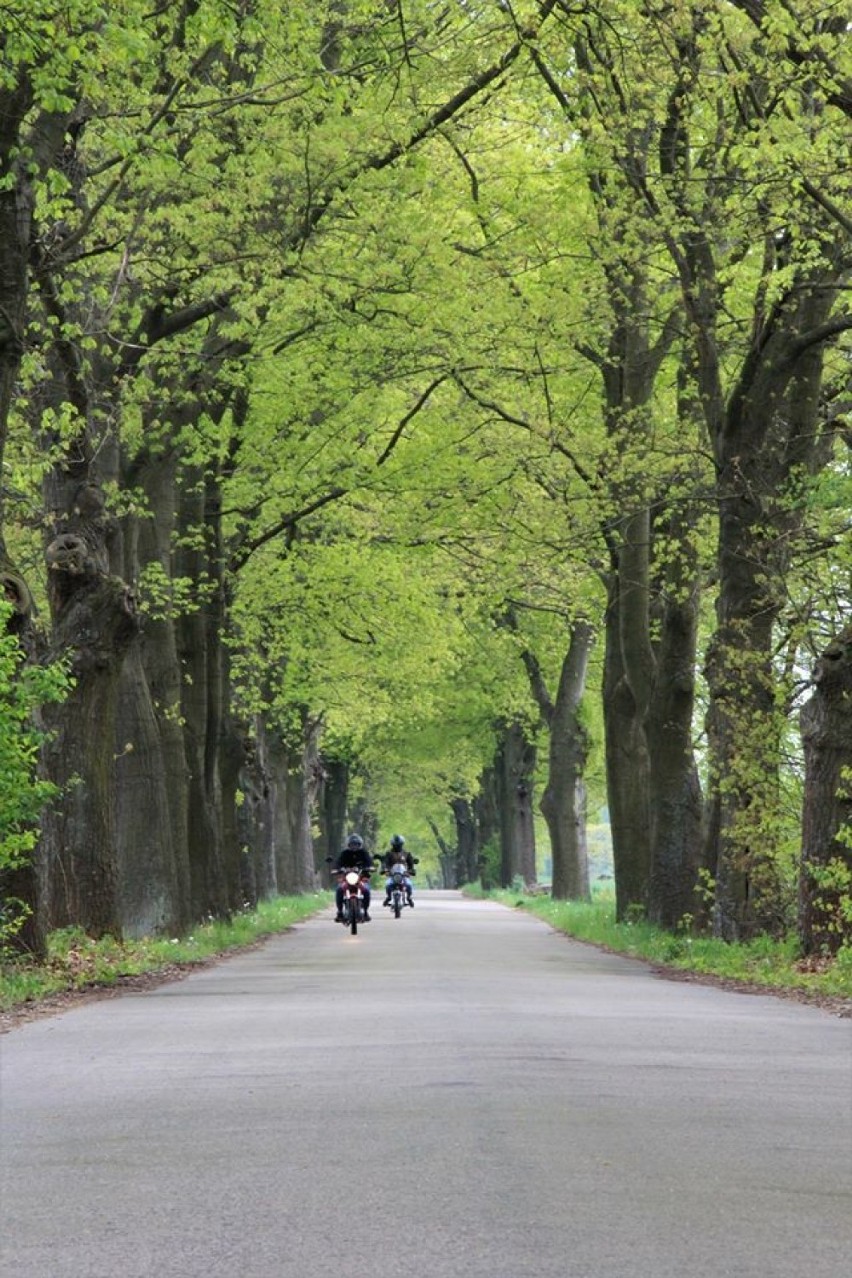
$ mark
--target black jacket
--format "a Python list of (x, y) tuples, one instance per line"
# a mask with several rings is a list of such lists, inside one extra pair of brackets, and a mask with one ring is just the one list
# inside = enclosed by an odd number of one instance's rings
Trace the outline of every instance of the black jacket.
[(366, 848), (359, 850), (351, 850), (345, 847), (340, 853), (336, 862), (336, 869), (341, 870), (351, 868), (370, 870), (373, 868), (373, 860)]
[(416, 874), (415, 867), (416, 862), (411, 853), (391, 848), (383, 855), (382, 862), (384, 869), (389, 874), (393, 865), (401, 862), (405, 864), (409, 875)]

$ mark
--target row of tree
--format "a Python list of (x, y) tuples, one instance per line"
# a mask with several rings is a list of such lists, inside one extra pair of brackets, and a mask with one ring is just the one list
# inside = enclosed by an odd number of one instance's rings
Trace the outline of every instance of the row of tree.
[[(848, 137), (852, 79), (844, 21), (814, 1), (609, 0), (584, 8), (559, 0), (433, 5), (426, 0), (170, 1), (152, 10), (137, 0), (7, 0), (0, 14), (0, 565), (12, 632), (28, 664), (71, 677), (64, 696), (41, 704), (43, 804), (33, 857), (9, 854), (3, 894), (23, 904), (21, 941), (37, 951), (47, 929), (75, 923), (95, 934), (178, 930), (276, 891), (308, 890), (349, 823), (376, 837), (378, 815), (423, 813), (452, 882), (476, 877), (486, 848), (500, 847), (500, 879), (534, 879), (537, 785), (552, 852), (555, 896), (587, 895), (587, 797), (609, 806), (619, 915), (638, 904), (665, 928), (701, 918), (728, 939), (798, 921), (805, 947), (836, 949), (849, 936), (850, 596), (849, 276), (852, 263)], [(21, 807), (6, 822), (22, 837), (34, 814)], [(804, 759), (795, 722), (803, 700)]]

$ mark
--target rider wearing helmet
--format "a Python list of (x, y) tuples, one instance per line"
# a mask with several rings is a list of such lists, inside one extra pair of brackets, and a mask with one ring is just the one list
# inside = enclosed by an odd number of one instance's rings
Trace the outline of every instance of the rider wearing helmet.
[[(366, 848), (363, 838), (358, 833), (352, 833), (348, 837), (344, 846), (335, 863), (335, 868), (340, 871), (352, 868), (370, 871), (373, 867), (373, 860)], [(371, 897), (369, 882), (365, 880), (362, 886), (364, 902), (364, 921), (370, 921), (369, 909)], [(342, 921), (342, 909), (344, 890), (342, 880), (336, 888), (337, 922)]]
[[(413, 907), (411, 875), (415, 874), (415, 866), (418, 860), (405, 850), (405, 838), (397, 833), (391, 837), (389, 850), (383, 855), (382, 862), (385, 872), (389, 875), (394, 865), (401, 863), (407, 867), (407, 873), (404, 879), (404, 885), (409, 905)], [(382, 906), (389, 906), (391, 902), (391, 889), (393, 885), (393, 880), (390, 876), (386, 883), (386, 896)]]

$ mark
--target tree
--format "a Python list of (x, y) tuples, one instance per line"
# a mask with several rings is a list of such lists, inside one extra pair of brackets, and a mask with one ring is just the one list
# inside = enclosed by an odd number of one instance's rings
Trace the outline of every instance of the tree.
[[(228, 910), (239, 899), (231, 806), (240, 760), (228, 707), (227, 655), (220, 642), (227, 622), (228, 566), (296, 523), (299, 510), (242, 525), (226, 550), (219, 521), (222, 477), (239, 445), (247, 380), (244, 361), (260, 326), (290, 307), (300, 254), (326, 224), (345, 223), (348, 199), (368, 199), (371, 184), (504, 75), (554, 4), (543, 3), (521, 35), (502, 12), (464, 48), (450, 39), (446, 19), (422, 5), (421, 21), (406, 26), (393, 11), (351, 6), (284, 14), (276, 3), (232, 14), (206, 3), (147, 13), (130, 2), (114, 16), (67, 10), (54, 41), (52, 5), (40, 5), (10, 60), (7, 150), (30, 147), (37, 163), (18, 167), (17, 208), (30, 210), (5, 276), (26, 287), (24, 263), (37, 207), (37, 247), (31, 255), (39, 305), (30, 300), (31, 349), (44, 352), (27, 366), (28, 414), (53, 463), (45, 484), (51, 518), (49, 559), (54, 647), (72, 653), (78, 676), (73, 703), (56, 715), (52, 767), (76, 755), (82, 783), (45, 829), (43, 845), (56, 923), (76, 912), (91, 930), (120, 929), (124, 910), (131, 930)], [(174, 600), (182, 590), (185, 607), (160, 608), (140, 651), (132, 582), (158, 580)], [(137, 802), (154, 784), (159, 825), (145, 846)], [(12, 332), (4, 372), (4, 395), (16, 373), (20, 336)], [(113, 726), (82, 743), (79, 731), (94, 715)], [(164, 849), (156, 872), (138, 874), (138, 864), (157, 860), (153, 848)], [(23, 308), (19, 287), (9, 317), (12, 331)], [(315, 476), (321, 502), (338, 487)], [(32, 113), (40, 92), (46, 101), (41, 118)], [(407, 92), (396, 94), (401, 67)], [(436, 56), (446, 74), (434, 78)]]
[[(766, 43), (729, 11), (707, 13), (697, 7), (644, 12), (617, 4), (585, 21), (578, 65), (591, 90), (597, 125), (587, 140), (593, 155), (608, 154), (607, 189), (619, 187), (620, 238), (633, 249), (617, 282), (630, 334), (646, 309), (635, 289), (637, 264), (644, 273), (657, 247), (664, 249), (679, 284), (686, 329), (680, 365), (694, 410), (701, 412), (714, 457), (719, 522), (717, 630), (707, 665), (711, 702), (707, 721), (711, 755), (708, 839), (703, 859), (717, 875), (716, 928), (730, 937), (771, 921), (778, 765), (778, 725), (771, 655), (780, 581), (794, 524), (795, 480), (823, 463), (827, 434), (819, 407), (825, 345), (849, 326), (839, 300), (848, 268), (848, 231), (837, 202), (846, 180), (837, 166), (842, 129), (830, 69), (840, 35), (832, 22), (823, 26), (809, 57), (783, 20)], [(630, 511), (620, 545), (630, 562), (628, 599), (643, 607), (650, 511)], [(643, 622), (627, 630), (643, 644), (630, 679), (646, 705), (651, 656)], [(682, 766), (682, 810), (695, 830), (694, 769)], [(614, 368), (647, 374), (647, 362), (628, 360), (625, 351)], [(639, 830), (651, 826), (640, 810), (649, 785), (638, 784)], [(544, 69), (553, 91), (571, 105), (558, 82)], [(616, 667), (611, 686), (630, 688)], [(676, 669), (684, 670), (682, 641)]]
[[(583, 12), (555, 0), (517, 6), (282, 5), (269, 0), (230, 11), (209, 0), (147, 12), (128, 0), (109, 13), (41, 2), (5, 42), (3, 144), (15, 200), (2, 205), (0, 383), (4, 472), (2, 574), (23, 636), (33, 598), (49, 601), (51, 650), (68, 656), (77, 681), (44, 757), (68, 793), (45, 821), (42, 848), (55, 921), (79, 915), (90, 929), (155, 930), (230, 911), (262, 891), (312, 884), (318, 847), (356, 806), (375, 827), (384, 809), (407, 811), (417, 787), (444, 842), (454, 813), (466, 872), (503, 812), (503, 879), (530, 874), (532, 753), (549, 734), (544, 806), (556, 855), (556, 891), (584, 891), (579, 812), (591, 700), (579, 691), (591, 632), (604, 637), (603, 700), (619, 913), (637, 901), (667, 927), (694, 912), (701, 798), (693, 739), (702, 586), (710, 568), (719, 587), (715, 639), (708, 652), (709, 802), (704, 864), (717, 878), (716, 929), (730, 936), (778, 918), (782, 748), (804, 625), (788, 629), (787, 590), (821, 500), (817, 482), (841, 431), (843, 361), (833, 350), (849, 323), (842, 292), (850, 269), (840, 118), (847, 119), (840, 30), (807, 3), (795, 32), (778, 4), (643, 6), (620, 0)], [(47, 555), (39, 573), (21, 567), (39, 529)], [(82, 740), (95, 715), (103, 731)]]
[(852, 629), (846, 629), (827, 646), (813, 670), (814, 691), (803, 707), (800, 716), (806, 767), (802, 828), (799, 933), (804, 954), (834, 954), (852, 938), (852, 718)]

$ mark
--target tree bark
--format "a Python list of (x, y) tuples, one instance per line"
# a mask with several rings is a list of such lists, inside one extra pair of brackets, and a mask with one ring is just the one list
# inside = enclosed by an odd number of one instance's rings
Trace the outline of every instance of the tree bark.
[(487, 891), (494, 886), (485, 850), (499, 838), (499, 809), (497, 773), (496, 768), (493, 764), (483, 771), (473, 805), (477, 827), (478, 873), (482, 888)]
[(456, 829), (456, 854), (455, 881), (451, 886), (458, 886), (474, 882), (478, 876), (479, 848), (479, 831), (472, 805), (467, 798), (455, 798), (450, 802)]
[[(653, 807), (654, 796), (672, 788), (672, 779), (653, 776), (664, 762), (649, 747), (649, 725), (660, 676), (657, 648), (652, 631), (652, 589), (664, 570), (656, 568), (653, 518), (654, 490), (672, 477), (668, 475), (649, 483), (632, 476), (616, 482), (611, 495), (623, 513), (605, 531), (608, 553), (603, 700), (605, 727), (607, 789), (613, 847), (617, 918), (622, 921), (633, 907), (647, 912), (651, 903), (651, 876), (655, 857)], [(617, 445), (637, 437), (644, 448), (651, 435), (651, 402), (656, 376), (670, 345), (670, 338), (652, 345), (648, 325), (649, 306), (644, 266), (625, 251), (624, 260), (608, 271), (612, 323), (607, 352), (601, 365), (608, 436)], [(595, 185), (595, 194), (609, 213), (609, 200)], [(647, 135), (641, 136), (641, 147), (648, 147)]]
[[(54, 653), (71, 652), (74, 685), (65, 703), (45, 709), (45, 721), (51, 734), (43, 752), (47, 774), (61, 789), (61, 798), (45, 812), (39, 855), (47, 891), (47, 926), (51, 929), (77, 924), (93, 937), (122, 934), (119, 876), (115, 834), (115, 788), (114, 727), (123, 660), (138, 631), (135, 610), (123, 581), (100, 574), (92, 566), (71, 567), (54, 552), (54, 584), (51, 594), (62, 598), (55, 610)], [(64, 539), (59, 550), (67, 549), (68, 541)], [(73, 549), (81, 550), (77, 538)]]
[(761, 342), (746, 357), (714, 438), (719, 503), (717, 627), (710, 646), (706, 670), (710, 699), (707, 722), (711, 767), (707, 831), (717, 841), (705, 849), (704, 862), (715, 867), (714, 930), (721, 938), (735, 940), (784, 926), (776, 856), (781, 827), (778, 786), (782, 729), (777, 708), (777, 679), (773, 666), (773, 632), (782, 604), (782, 585), (794, 534), (801, 520), (801, 504), (791, 500), (790, 482), (823, 466), (827, 455), (820, 435), (819, 404), (824, 348), (821, 342), (802, 343), (808, 332), (818, 333), (834, 305), (834, 290), (815, 278), (821, 271), (807, 271), (790, 301), (779, 307)]
[[(320, 876), (315, 864), (312, 827), (319, 786), (318, 721), (303, 711), (301, 739), (288, 740), (279, 731), (267, 727), (263, 732), (265, 765), (268, 775), (272, 852), (275, 868), (275, 891), (284, 894), (295, 894), (316, 890)], [(331, 855), (337, 856), (343, 841)]]
[(451, 890), (459, 885), (456, 878), (457, 862), (457, 849), (451, 848), (443, 837), (436, 823), (432, 818), (428, 816), (427, 821), (439, 850), (439, 861), (441, 869), (441, 887)]
[(593, 628), (582, 620), (572, 625), (570, 646), (563, 662), (557, 694), (548, 717), (550, 733), (548, 777), (540, 806), (548, 826), (553, 860), (552, 895), (555, 899), (588, 899), (590, 895), (586, 830), (585, 768), (588, 752), (588, 736), (581, 717), (581, 706), (584, 693), (587, 667), (594, 636)]
[[(181, 712), (182, 684), (175, 619), (170, 600), (153, 601), (143, 620), (140, 657), (150, 709), (142, 724), (150, 734), (146, 748), (157, 752), (161, 761), (161, 774), (153, 799), (168, 824), (168, 837), (174, 861), (174, 899), (171, 909), (176, 931), (183, 932), (198, 918), (192, 912), (187, 838), (189, 769), (184, 744)], [(129, 514), (122, 522), (122, 570), (126, 580), (139, 581), (144, 572), (156, 571), (158, 580), (168, 588), (174, 575), (173, 545), (177, 524), (177, 457), (174, 449), (143, 451), (123, 463), (123, 487), (130, 491), (139, 488), (145, 499), (143, 514)], [(147, 806), (132, 808), (125, 795), (126, 829), (134, 823), (145, 825)], [(152, 797), (140, 789), (136, 792), (141, 803), (151, 805)]]
[(326, 857), (336, 857), (342, 848), (346, 834), (346, 820), (349, 796), (349, 765), (344, 760), (322, 757), (322, 779), (318, 798), (320, 815), (321, 840), (318, 864), (322, 865)]
[(617, 577), (610, 580), (610, 597), (607, 612), (603, 691), (606, 776), (610, 823), (612, 834), (617, 919), (624, 920), (631, 908), (647, 909), (651, 861), (650, 826), (650, 763), (644, 726), (638, 716), (635, 700), (625, 677), (621, 647), (617, 597), (618, 591)]
[(302, 708), (301, 748), (297, 758), (297, 764), (291, 778), (291, 818), (292, 840), (296, 856), (296, 872), (291, 891), (298, 893), (316, 890), (319, 883), (319, 870), (316, 864), (313, 831), (314, 818), (317, 808), (321, 774), (319, 747), (321, 720), (311, 714), (307, 707)]
[(210, 478), (192, 468), (184, 469), (178, 522), (179, 540), (174, 563), (175, 575), (193, 583), (195, 591), (194, 607), (182, 611), (176, 620), (177, 652), (182, 677), (181, 692), (181, 715), (188, 782), (187, 839), (192, 918), (227, 917), (238, 903), (239, 861), (237, 849), (224, 847), (222, 775), (220, 769), (220, 751), (227, 732), (224, 655), (222, 640), (224, 621), (223, 589), (219, 569), (221, 562), (216, 496), (211, 497)]
[(824, 650), (814, 670), (814, 692), (801, 711), (800, 721), (805, 757), (805, 784), (802, 820), (802, 842), (799, 885), (799, 937), (804, 954), (834, 954), (852, 939), (852, 627), (848, 628)]
[(667, 564), (656, 593), (661, 602), (655, 610), (654, 627), (659, 635), (655, 650), (654, 688), (646, 716), (646, 736), (650, 757), (649, 784), (651, 855), (648, 907), (649, 920), (662, 927), (673, 931), (689, 920), (703, 921), (703, 904), (696, 894), (702, 851), (702, 792), (693, 746), (693, 723), (699, 604), (697, 556), (692, 545), (692, 531), (680, 516), (673, 516), (665, 531), (669, 542), (680, 547), (677, 557)]
[(140, 645), (133, 644), (121, 669), (118, 683), (114, 753), (115, 826), (122, 933), (135, 937), (181, 933), (185, 923), (178, 881), (177, 859), (167, 798), (168, 788), (158, 726), (141, 658)]
[(533, 803), (536, 747), (528, 738), (524, 727), (517, 721), (504, 726), (500, 734), (496, 767), (501, 853), (501, 886), (510, 887), (516, 875), (521, 877), (526, 885), (536, 882), (534, 813)]
[(244, 726), (238, 782), (239, 796), (235, 814), (236, 834), (240, 850), (240, 886), (245, 901), (253, 907), (262, 900), (275, 894), (275, 870), (272, 839), (272, 824), (270, 806), (270, 780), (265, 757), (265, 740), (259, 721), (255, 721), (253, 727)]

